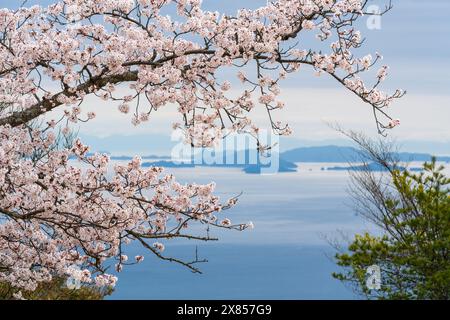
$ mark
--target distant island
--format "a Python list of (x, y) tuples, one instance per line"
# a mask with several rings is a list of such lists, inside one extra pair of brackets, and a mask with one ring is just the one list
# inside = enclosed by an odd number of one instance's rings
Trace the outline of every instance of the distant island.
[[(141, 165), (144, 167), (156, 166), (170, 168), (183, 168), (206, 167), (240, 168), (244, 172), (248, 174), (275, 173), (297, 172), (297, 165), (293, 163), (280, 158), (273, 158), (276, 159), (280, 159), (275, 163), (271, 163), (269, 158), (261, 159), (261, 156), (257, 156), (254, 162), (250, 160), (249, 151), (243, 151), (241, 152), (235, 152), (232, 159), (234, 161), (225, 162), (225, 155), (218, 155), (217, 159), (222, 160), (215, 163), (196, 162), (195, 160), (187, 161), (164, 161), (146, 162)], [(243, 161), (238, 161), (238, 159), (243, 159)]]
[[(111, 160), (128, 161), (133, 159), (133, 157), (132, 156), (122, 155), (116, 156), (118, 155), (111, 155), (111, 153), (107, 151), (100, 151), (96, 153), (109, 155)], [(156, 159), (165, 160), (169, 160), (172, 158), (169, 156), (149, 155), (145, 156), (140, 157), (144, 160), (148, 160), (150, 159), (154, 160)], [(88, 153), (87, 156), (92, 156), (95, 154), (93, 153)], [(70, 159), (74, 159), (76, 158), (75, 156), (71, 156)]]
[(176, 168), (194, 168), (196, 164), (180, 162), (170, 161), (162, 160), (164, 161), (145, 162), (141, 165), (144, 167), (157, 167)]
[[(357, 148), (340, 146), (329, 145), (331, 146), (310, 147), (298, 148), (281, 153), (280, 155), (284, 160), (292, 162), (334, 162), (339, 163), (343, 162), (346, 163), (359, 160), (360, 156)], [(432, 155), (423, 153), (416, 153), (402, 152), (395, 154), (399, 161), (406, 162), (418, 161), (423, 162), (431, 160)], [(450, 157), (448, 156), (437, 157), (437, 161), (450, 162)]]
[[(142, 156), (141, 158), (145, 160), (152, 159), (170, 160), (171, 158), (172, 157), (168, 156), (150, 155), (146, 156)], [(130, 156), (111, 156), (111, 159), (114, 160), (131, 160), (134, 158)]]
[[(244, 172), (249, 174), (272, 173), (284, 173), (295, 172), (299, 169), (297, 163), (345, 163), (349, 165), (343, 166), (323, 167), (322, 170), (339, 171), (357, 171), (367, 169), (362, 165), (350, 165), (349, 163), (356, 162), (360, 162), (360, 154), (356, 148), (345, 146), (330, 145), (330, 146), (305, 147), (293, 149), (279, 154), (279, 157), (275, 154), (271, 157), (279, 161), (271, 163), (271, 158), (267, 158), (257, 155), (255, 150), (243, 150), (227, 153), (223, 153), (208, 155), (209, 162), (203, 161), (204, 158), (200, 157), (201, 161), (193, 159), (189, 161), (173, 161), (170, 156), (153, 155), (143, 156), (142, 160), (158, 160), (156, 161), (147, 161), (143, 163), (144, 167), (156, 166), (170, 168), (218, 167), (229, 168), (239, 168)], [(415, 161), (422, 162), (428, 161), (432, 158), (431, 154), (402, 152), (394, 154), (399, 160), (406, 163)], [(110, 156), (112, 160), (120, 160), (125, 161), (133, 159), (129, 156)], [(384, 169), (371, 162), (368, 167), (371, 171), (379, 171)], [(450, 156), (438, 156), (436, 160), (444, 162), (450, 162)], [(421, 168), (407, 168), (412, 171), (419, 171)], [(106, 150), (101, 153), (108, 153)]]
[[(337, 166), (325, 168), (322, 168), (322, 170), (337, 171), (364, 171), (368, 169), (370, 171), (387, 171), (387, 169), (379, 164), (377, 163), (368, 163), (367, 165), (349, 166)], [(402, 171), (403, 171), (407, 169), (410, 171), (417, 172), (423, 171), (423, 168), (417, 167), (411, 167), (407, 168), (403, 166), (402, 166), (395, 168)]]

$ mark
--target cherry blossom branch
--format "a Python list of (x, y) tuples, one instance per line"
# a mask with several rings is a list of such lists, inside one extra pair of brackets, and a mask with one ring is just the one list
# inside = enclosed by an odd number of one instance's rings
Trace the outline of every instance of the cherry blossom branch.
[[(113, 258), (119, 261), (115, 269), (120, 272), (127, 258), (124, 246), (131, 241), (137, 241), (153, 254), (162, 259), (182, 264), (195, 272), (201, 272), (193, 265), (204, 261), (196, 259), (189, 263), (176, 258), (163, 256), (164, 245), (160, 242), (148, 243), (156, 240), (187, 239), (203, 241), (214, 241), (218, 239), (208, 235), (210, 227), (232, 229), (241, 231), (252, 226), (251, 223), (232, 225), (229, 219), (218, 220), (217, 215), (233, 206), (238, 201), (236, 197), (223, 204), (213, 195), (214, 185), (178, 184), (172, 175), (162, 175), (163, 168), (141, 168), (139, 157), (124, 165), (116, 165), (110, 178), (109, 156), (99, 154), (88, 155), (89, 148), (76, 139), (71, 149), (52, 148), (56, 138), (52, 129), (44, 133), (39, 129), (5, 127), (0, 127), (0, 217), (2, 221), (0, 227), (0, 280), (9, 282), (18, 288), (33, 290), (39, 282), (47, 281), (54, 276), (74, 275), (87, 283), (94, 281), (102, 285), (113, 285), (117, 279), (106, 272), (108, 268), (108, 259)], [(195, 224), (206, 226), (206, 236), (192, 235), (182, 231)], [(46, 156), (31, 160), (30, 155), (36, 150), (49, 150)], [(82, 170), (79, 165), (72, 165), (68, 160), (74, 157), (86, 168)], [(73, 269), (71, 265), (79, 265), (83, 272)], [(136, 262), (141, 262), (144, 256), (136, 256)]]
[[(134, 240), (161, 259), (179, 263), (198, 273), (194, 264), (205, 261), (197, 258), (190, 262), (163, 256), (164, 244), (151, 241), (181, 238), (202, 241), (214, 241), (209, 232), (211, 227), (241, 231), (253, 227), (252, 223), (234, 224), (227, 218), (219, 218), (222, 212), (236, 205), (238, 196), (223, 203), (213, 194), (214, 185), (179, 184), (172, 175), (164, 175), (161, 168), (142, 169), (139, 158), (113, 168), (107, 155), (88, 155), (89, 148), (77, 140), (71, 143), (70, 125), (93, 120), (96, 112), (83, 113), (86, 96), (95, 96), (116, 107), (124, 114), (130, 114), (133, 125), (140, 125), (148, 121), (153, 113), (171, 104), (178, 106), (179, 120), (172, 125), (185, 131), (185, 141), (195, 147), (211, 146), (230, 133), (247, 133), (254, 137), (261, 152), (271, 149), (258, 141), (260, 129), (252, 123), (249, 115), (257, 106), (265, 108), (272, 132), (283, 136), (292, 133), (288, 124), (277, 121), (274, 112), (286, 106), (279, 98), (281, 81), (304, 65), (314, 68), (318, 74), (326, 73), (372, 108), (378, 132), (383, 134), (400, 123), (386, 110), (392, 101), (403, 96), (405, 92), (384, 93), (380, 88), (388, 73), (388, 66), (379, 67), (372, 86), (362, 79), (362, 74), (370, 72), (381, 59), (381, 55), (357, 57), (354, 52), (365, 44), (361, 34), (354, 26), (367, 10), (368, 1), (350, 0), (278, 0), (256, 9), (241, 9), (231, 16), (203, 10), (201, 0), (62, 0), (45, 7), (22, 5), (16, 10), (0, 9), (0, 281), (8, 282), (16, 289), (34, 290), (40, 282), (50, 281), (54, 276), (69, 276), (86, 283), (94, 282), (101, 286), (115, 285), (117, 278), (107, 272), (111, 258), (117, 261), (116, 270), (143, 260), (141, 254), (133, 260), (126, 255), (126, 245)], [(234, 85), (232, 79), (221, 79), (224, 69), (236, 72), (241, 85)], [(193, 225), (204, 227), (207, 235), (193, 235), (187, 231)], [(302, 42), (309, 35), (316, 36), (318, 42), (308, 47)], [(62, 118), (50, 119), (50, 111), (63, 110)], [(393, 4), (389, 1), (381, 15), (391, 10)], [(170, 18), (162, 12), (172, 12)], [(62, 140), (65, 146), (57, 147)]]
[[(220, 16), (216, 13), (202, 10), (200, 1), (161, 1), (155, 2), (122, 0), (117, 2), (65, 0), (46, 7), (21, 8), (4, 14), (4, 22), (0, 27), (0, 42), (5, 49), (0, 51), (3, 61), (0, 67), (0, 78), (4, 83), (4, 90), (13, 93), (4, 96), (4, 102), (13, 102), (14, 106), (0, 115), (0, 125), (19, 126), (62, 105), (80, 104), (86, 95), (95, 94), (107, 100), (122, 101), (118, 109), (128, 114), (132, 100), (138, 101), (132, 120), (135, 125), (148, 121), (150, 113), (169, 103), (178, 103), (184, 124), (177, 123), (173, 126), (185, 130), (188, 142), (195, 146), (208, 146), (218, 141), (226, 128), (239, 132), (247, 132), (257, 137), (256, 129), (246, 114), (254, 108), (253, 93), (260, 92), (258, 102), (266, 107), (272, 129), (279, 134), (290, 134), (290, 127), (275, 120), (270, 113), (283, 107), (285, 103), (275, 100), (279, 94), (278, 83), (286, 74), (297, 71), (300, 64), (308, 63), (319, 71), (329, 73), (342, 85), (349, 89), (374, 109), (377, 128), (380, 133), (399, 124), (379, 106), (388, 106), (392, 100), (400, 97), (405, 93), (399, 90), (389, 96), (376, 88), (387, 74), (385, 66), (376, 86), (368, 89), (357, 75), (373, 67), (370, 55), (359, 59), (353, 56), (351, 49), (360, 47), (363, 43), (359, 32), (353, 28), (354, 22), (364, 15), (368, 1), (316, 1), (294, 2), (285, 0), (271, 2), (265, 7), (253, 10), (241, 10), (234, 16)], [(231, 98), (226, 93), (230, 88), (229, 81), (221, 82), (215, 75), (220, 69), (236, 65), (247, 66), (253, 60), (257, 66), (257, 78), (254, 82), (249, 76), (239, 75), (242, 81), (254, 87), (244, 91), (238, 98)], [(321, 49), (299, 49), (301, 35), (317, 31), (317, 39), (323, 42), (335, 37), (335, 43), (330, 40), (331, 54), (323, 54)], [(128, 81), (136, 94), (114, 98), (115, 86)], [(78, 106), (65, 114), (70, 122), (85, 121), (80, 118), (81, 110)], [(179, 19), (173, 20), (158, 13), (164, 7), (176, 9)], [(61, 84), (63, 90), (55, 93), (44, 87), (45, 80)], [(109, 31), (103, 26), (93, 21), (101, 17), (114, 31)], [(147, 107), (140, 103), (141, 94), (147, 99)], [(390, 1), (381, 15), (393, 8)], [(37, 75), (41, 79), (37, 85), (32, 78)], [(378, 115), (385, 116), (387, 123), (380, 119)], [(90, 113), (87, 118), (93, 118), (96, 114)], [(20, 104), (13, 100), (20, 96)], [(196, 36), (202, 41), (192, 41)], [(338, 70), (345, 73), (338, 77)], [(23, 83), (17, 89), (15, 83)], [(28, 48), (23, 39), (30, 43)], [(273, 78), (280, 68), (280, 74)]]

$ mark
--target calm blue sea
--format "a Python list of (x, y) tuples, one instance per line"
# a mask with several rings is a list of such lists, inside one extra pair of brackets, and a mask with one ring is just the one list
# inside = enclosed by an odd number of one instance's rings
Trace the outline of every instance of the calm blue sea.
[[(190, 260), (194, 258), (196, 247), (200, 258), (205, 258), (210, 261), (199, 265), (204, 274), (194, 274), (179, 265), (158, 260), (150, 254), (146, 254), (143, 264), (126, 267), (119, 275), (119, 282), (111, 299), (350, 299), (357, 298), (350, 289), (331, 277), (331, 272), (339, 270), (332, 260), (334, 251), (326, 239), (340, 239), (340, 233), (351, 235), (356, 232), (371, 229), (361, 218), (354, 215), (346, 192), (348, 177), (346, 172), (329, 172), (319, 170), (327, 164), (300, 164), (299, 172), (263, 176), (259, 175), (246, 175), (237, 169), (215, 168), (172, 169), (179, 180), (201, 183), (216, 181), (218, 194), (225, 198), (244, 192), (237, 206), (222, 214), (235, 222), (253, 221), (255, 228), (244, 232), (223, 231), (214, 233), (221, 241), (204, 243), (191, 241), (166, 241), (165, 254)], [(134, 244), (129, 246), (128, 253), (130, 257), (146, 251)]]

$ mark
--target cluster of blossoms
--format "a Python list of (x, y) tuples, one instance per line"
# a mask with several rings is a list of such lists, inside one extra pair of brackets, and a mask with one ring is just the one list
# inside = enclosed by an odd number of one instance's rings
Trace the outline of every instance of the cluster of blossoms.
[[(35, 159), (34, 154), (42, 150), (48, 150), (55, 140), (55, 135), (51, 131), (44, 134), (38, 130), (2, 126), (0, 130), (0, 214), (2, 218), (0, 225), (0, 281), (6, 281), (18, 288), (33, 290), (39, 282), (51, 280), (53, 276), (67, 275), (84, 283), (94, 283), (98, 285), (114, 285), (116, 277), (104, 273), (107, 259), (115, 259), (119, 262), (116, 268), (119, 272), (123, 265), (141, 262), (144, 256), (136, 256), (133, 262), (125, 255), (126, 245), (131, 241), (137, 241), (159, 257), (165, 246), (157, 240), (180, 237), (208, 240), (213, 238), (188, 235), (184, 231), (191, 223), (242, 230), (252, 225), (221, 225), (217, 216), (221, 210), (229, 208), (232, 201), (222, 205), (217, 197), (213, 195), (214, 184), (202, 185), (190, 184), (184, 185), (177, 182), (172, 175), (163, 175), (163, 168), (142, 168), (140, 158), (135, 158), (127, 165), (116, 165), (112, 171), (108, 156), (102, 154), (88, 155), (88, 148), (77, 139), (71, 149), (51, 150), (48, 155), (40, 159)], [(77, 158), (83, 166), (70, 164), (72, 158)], [(187, 264), (194, 271), (198, 271), (193, 265)]]
[[(95, 112), (84, 113), (82, 101), (89, 95), (95, 95), (131, 117), (134, 126), (147, 122), (151, 114), (169, 104), (176, 104), (181, 118), (173, 127), (184, 129), (187, 143), (199, 147), (211, 146), (222, 137), (225, 129), (249, 133), (257, 138), (259, 130), (249, 118), (249, 113), (258, 107), (267, 110), (273, 132), (283, 135), (291, 134), (288, 125), (272, 119), (272, 112), (285, 106), (279, 98), (281, 81), (304, 65), (331, 76), (373, 109), (380, 133), (399, 124), (384, 111), (393, 100), (404, 95), (400, 89), (390, 95), (379, 90), (379, 85), (386, 79), (388, 67), (381, 67), (372, 86), (363, 82), (360, 73), (369, 71), (380, 59), (380, 55), (357, 57), (353, 50), (362, 46), (362, 36), (354, 27), (356, 20), (363, 16), (367, 0), (277, 0), (255, 10), (243, 9), (231, 16), (203, 10), (201, 0), (63, 0), (45, 7), (37, 6), (0, 10), (0, 214), (0, 281), (6, 281), (18, 288), (33, 290), (39, 282), (69, 273), (78, 280), (103, 285), (114, 285), (116, 278), (105, 273), (105, 262), (113, 258), (117, 259), (116, 270), (121, 271), (124, 265), (142, 261), (144, 256), (137, 256), (132, 262), (124, 253), (124, 245), (134, 239), (163, 260), (164, 245), (157, 240), (183, 237), (207, 240), (211, 238), (186, 235), (184, 230), (192, 223), (242, 230), (253, 224), (233, 225), (229, 219), (217, 219), (216, 213), (235, 204), (235, 198), (223, 206), (213, 194), (214, 185), (179, 185), (171, 175), (163, 176), (160, 168), (142, 168), (138, 157), (125, 166), (116, 166), (111, 174), (109, 158), (102, 154), (88, 155), (88, 147), (78, 141), (70, 148), (59, 150), (52, 148), (56, 140), (54, 132), (62, 120), (68, 124), (95, 119)], [(29, 122), (57, 108), (65, 109), (62, 119), (48, 121), (48, 127), (37, 130), (28, 129)], [(220, 79), (221, 70), (236, 69), (241, 85), (233, 90), (232, 82)], [(307, 32), (317, 36), (317, 48), (303, 48), (300, 40)], [(70, 156), (84, 164), (84, 169), (69, 164)], [(63, 134), (69, 134), (69, 126), (64, 126)], [(183, 264), (197, 272), (193, 264)], [(69, 268), (74, 265), (79, 266), (79, 272)], [(124, 85), (128, 84), (127, 92), (120, 91)], [(173, 12), (171, 18), (162, 13)]]
[[(21, 125), (61, 105), (80, 105), (86, 95), (94, 94), (105, 100), (117, 101), (121, 112), (128, 113), (133, 109), (132, 121), (136, 126), (148, 120), (150, 113), (168, 104), (177, 104), (182, 121), (174, 125), (184, 128), (189, 141), (196, 146), (210, 146), (221, 137), (223, 129), (250, 131), (252, 124), (247, 113), (255, 107), (252, 101), (256, 101), (270, 113), (285, 105), (278, 98), (280, 91), (277, 84), (288, 74), (299, 70), (301, 65), (309, 65), (319, 73), (327, 73), (374, 108), (378, 128), (380, 132), (389, 127), (386, 123), (392, 120), (384, 110), (394, 99), (404, 95), (399, 89), (392, 95), (379, 91), (378, 86), (386, 77), (386, 66), (380, 70), (375, 84), (369, 86), (362, 81), (359, 74), (368, 70), (381, 58), (372, 59), (371, 55), (358, 58), (352, 50), (362, 45), (362, 36), (354, 27), (354, 22), (363, 15), (368, 1), (354, 0), (286, 0), (272, 1), (257, 9), (240, 9), (234, 17), (204, 10), (200, 0), (133, 0), (64, 0), (46, 7), (35, 6), (16, 10), (0, 10), (0, 102), (9, 106), (0, 109), (0, 124)], [(229, 81), (221, 81), (217, 75), (222, 68), (241, 68), (238, 77), (246, 87), (244, 92), (236, 94)], [(300, 34), (315, 33), (319, 42), (316, 48), (301, 48)], [(287, 124), (278, 123), (269, 117), (274, 131), (285, 136), (291, 132)], [(74, 123), (83, 118), (81, 110), (66, 111), (66, 119)], [(122, 83), (128, 83), (133, 95), (120, 96), (115, 88)], [(95, 114), (89, 113), (83, 121), (94, 118)], [(173, 12), (172, 16), (163, 16), (163, 12)]]

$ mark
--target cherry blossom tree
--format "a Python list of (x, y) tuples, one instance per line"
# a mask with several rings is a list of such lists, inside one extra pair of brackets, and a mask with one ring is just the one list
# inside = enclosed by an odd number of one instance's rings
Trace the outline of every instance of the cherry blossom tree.
[[(400, 89), (389, 95), (378, 89), (388, 74), (388, 66), (381, 66), (371, 85), (360, 78), (381, 59), (381, 55), (357, 57), (354, 51), (363, 45), (362, 35), (354, 26), (365, 13), (368, 0), (287, 0), (271, 1), (257, 9), (242, 9), (232, 16), (204, 10), (200, 0), (63, 0), (46, 7), (36, 6), (0, 10), (0, 217), (0, 280), (10, 283), (17, 289), (33, 290), (41, 282), (50, 281), (52, 277), (66, 275), (87, 283), (113, 286), (117, 278), (106, 272), (111, 260), (115, 259), (118, 272), (123, 266), (143, 261), (142, 255), (130, 259), (126, 254), (126, 244), (135, 241), (160, 258), (180, 263), (196, 272), (198, 259), (188, 262), (164, 256), (164, 240), (178, 238), (213, 240), (208, 233), (211, 227), (241, 230), (251, 227), (252, 223), (234, 224), (222, 215), (222, 211), (235, 205), (237, 197), (223, 203), (213, 194), (214, 185), (181, 184), (158, 168), (142, 168), (140, 159), (136, 157), (128, 164), (111, 167), (108, 155), (88, 153), (89, 148), (78, 139), (69, 147), (57, 148), (58, 129), (68, 136), (72, 124), (94, 120), (96, 113), (83, 111), (83, 102), (87, 96), (95, 95), (130, 117), (134, 125), (144, 125), (152, 114), (170, 104), (177, 105), (180, 118), (172, 127), (183, 130), (186, 143), (196, 147), (213, 146), (228, 132), (246, 133), (258, 138), (258, 129), (248, 115), (255, 108), (265, 108), (273, 132), (280, 135), (291, 134), (288, 125), (275, 120), (274, 111), (285, 107), (280, 98), (280, 81), (305, 66), (332, 77), (343, 87), (356, 95), (373, 110), (377, 131), (382, 134), (400, 123), (385, 112), (391, 102), (405, 94)], [(220, 72), (225, 69), (233, 71), (243, 84), (232, 90), (233, 79), (221, 79)], [(317, 48), (302, 47), (302, 38), (308, 34), (317, 36)], [(205, 225), (207, 235), (193, 235), (189, 226)], [(51, 119), (50, 112), (62, 109), (61, 118)], [(36, 120), (45, 122), (37, 128), (29, 125)], [(389, 2), (381, 15), (392, 8)]]

